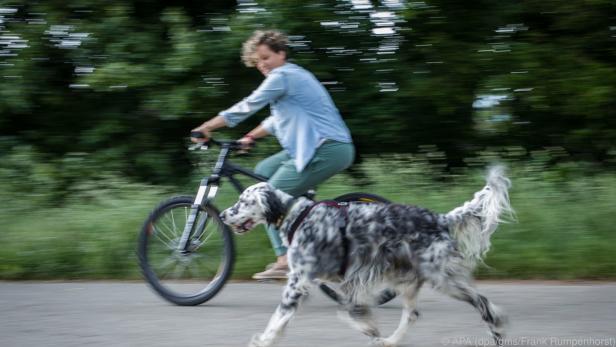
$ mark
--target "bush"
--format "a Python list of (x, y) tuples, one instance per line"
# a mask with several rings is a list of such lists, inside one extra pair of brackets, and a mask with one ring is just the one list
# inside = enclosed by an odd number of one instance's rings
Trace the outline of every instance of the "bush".
[[(478, 275), (483, 278), (600, 279), (616, 279), (616, 237), (612, 231), (613, 216), (616, 212), (616, 177), (611, 173), (586, 164), (574, 163), (550, 164), (560, 152), (555, 148), (529, 154), (520, 148), (487, 151), (467, 160), (467, 168), (444, 169), (442, 154), (432, 147), (425, 147), (422, 153), (367, 157), (357, 169), (364, 172), (363, 187), (347, 173), (337, 175), (319, 188), (318, 199), (327, 199), (352, 191), (362, 191), (379, 194), (393, 201), (424, 206), (439, 212), (446, 212), (468, 200), (484, 185), (482, 176), (488, 163), (499, 161), (507, 163), (512, 182), (511, 201), (517, 212), (518, 222), (502, 225), (492, 238), (493, 246), (486, 260), (489, 267), (479, 268)], [(140, 278), (134, 250), (138, 231), (149, 211), (161, 200), (180, 193), (194, 194), (200, 178), (196, 173), (190, 184), (182, 188), (148, 185), (131, 182), (114, 173), (99, 170), (101, 165), (84, 154), (70, 154), (58, 161), (48, 161), (28, 147), (12, 147), (0, 159), (0, 193), (4, 203), (0, 211), (4, 226), (0, 241), (4, 246), (0, 252), (0, 279), (106, 278), (125, 279)], [(275, 258), (267, 237), (260, 227), (248, 235), (236, 238), (238, 254), (234, 278), (247, 278)], [(223, 184), (215, 203), (221, 209), (233, 203), (238, 196), (229, 184)], [(237, 158), (240, 164), (251, 167), (263, 153), (259, 153), (255, 157)]]

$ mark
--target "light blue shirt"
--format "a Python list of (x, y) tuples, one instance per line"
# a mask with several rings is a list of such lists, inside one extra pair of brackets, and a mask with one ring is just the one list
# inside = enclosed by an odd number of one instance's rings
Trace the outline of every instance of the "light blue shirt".
[(320, 144), (326, 140), (333, 140), (346, 143), (352, 143), (350, 132), (327, 91), (315, 77), (312, 73), (295, 64), (287, 63), (271, 71), (259, 87), (248, 96), (228, 109), (219, 113), (225, 120), (227, 126), (233, 127), (265, 106), (270, 103), (271, 115), (260, 124), (270, 133), (275, 135), (282, 146), (294, 160), (297, 171), (301, 172), (311, 160)]

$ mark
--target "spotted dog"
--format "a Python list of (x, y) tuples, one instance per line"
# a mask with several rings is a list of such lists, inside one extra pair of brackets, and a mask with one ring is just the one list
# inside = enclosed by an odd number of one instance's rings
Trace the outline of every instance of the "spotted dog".
[[(250, 343), (251, 347), (272, 345), (295, 313), (302, 298), (311, 287), (324, 281), (340, 283), (341, 308), (340, 315), (354, 327), (371, 338), (373, 344), (379, 346), (396, 346), (408, 329), (419, 316), (416, 306), (418, 292), (424, 283), (428, 283), (440, 292), (469, 303), (479, 311), (497, 344), (501, 345), (506, 316), (472, 285), (472, 271), (490, 248), (490, 237), (504, 217), (513, 215), (508, 196), (510, 181), (506, 178), (502, 167), (494, 167), (489, 170), (485, 187), (474, 194), (473, 199), (445, 214), (434, 213), (424, 208), (410, 205), (351, 203), (347, 206), (315, 205), (313, 201), (300, 197), (296, 199), (266, 183), (259, 183), (246, 189), (235, 204), (221, 213), (221, 218), (237, 233), (246, 233), (257, 224), (274, 224), (278, 226), (283, 240), (287, 243), (290, 271), (281, 301), (263, 333), (255, 335)], [(396, 330), (389, 337), (382, 337), (371, 315), (371, 308), (375, 303), (375, 297), (385, 288), (393, 288), (403, 301), (402, 317)]]

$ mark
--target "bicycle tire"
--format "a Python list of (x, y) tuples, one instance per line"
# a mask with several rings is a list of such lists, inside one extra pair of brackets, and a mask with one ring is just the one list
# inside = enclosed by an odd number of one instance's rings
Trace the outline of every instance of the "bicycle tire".
[[(387, 199), (374, 194), (358, 192), (351, 193), (348, 193), (332, 199), (338, 202), (354, 202), (377, 203), (381, 203), (388, 204), (392, 202)], [(322, 282), (319, 287), (324, 294), (340, 304), (343, 304), (341, 295), (334, 289)], [(396, 293), (392, 290), (386, 289), (379, 293), (377, 301), (378, 306), (384, 304), (390, 301), (396, 297)]]
[[(191, 240), (190, 245), (191, 249), (187, 252), (178, 252), (177, 244), (183, 230), (182, 217), (184, 217), (184, 224), (195, 199), (189, 196), (177, 196), (161, 202), (150, 214), (142, 226), (139, 237), (137, 250), (139, 263), (144, 277), (152, 289), (163, 298), (174, 304), (182, 306), (193, 306), (201, 304), (211, 299), (221, 290), (232, 273), (235, 259), (235, 248), (232, 234), (228, 227), (220, 220), (218, 208), (210, 204), (201, 207), (195, 223), (197, 226), (201, 218), (206, 218), (204, 223), (202, 239), (198, 240)], [(192, 262), (199, 267), (189, 269), (186, 277), (167, 280), (161, 273), (169, 266), (174, 266), (173, 272), (177, 272), (178, 266), (184, 266), (180, 273), (181, 276)], [(195, 274), (194, 270), (211, 270), (211, 266), (201, 260), (208, 261), (213, 258), (216, 268), (212, 276), (208, 276), (212, 271), (202, 277), (203, 273)], [(176, 218), (173, 211), (178, 208), (185, 214)], [(164, 258), (163, 265), (159, 266), (154, 262), (160, 257)], [(180, 223), (179, 227), (176, 226), (176, 221)], [(172, 226), (168, 226), (171, 220)]]
[(359, 192), (354, 192), (352, 193), (348, 193), (337, 197), (332, 200), (339, 202), (356, 202), (377, 203), (383, 203), (388, 204), (392, 202), (387, 199), (374, 194)]

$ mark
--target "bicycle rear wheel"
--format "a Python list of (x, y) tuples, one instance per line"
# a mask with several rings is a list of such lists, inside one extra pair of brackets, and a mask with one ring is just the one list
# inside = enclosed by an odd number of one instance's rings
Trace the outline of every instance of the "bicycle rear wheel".
[[(374, 194), (357, 192), (342, 195), (334, 198), (335, 201), (340, 202), (353, 202), (376, 203), (380, 203), (387, 204), (391, 203), (388, 199)], [(335, 301), (342, 304), (342, 295), (330, 285), (323, 283), (319, 287), (322, 291), (322, 292)], [(382, 291), (377, 299), (378, 305), (384, 304), (396, 297), (396, 293), (392, 290), (387, 289)]]
[(188, 241), (188, 248), (185, 252), (178, 250), (178, 245), (193, 204), (194, 198), (187, 196), (178, 196), (162, 202), (150, 215), (143, 224), (140, 234), (137, 251), (140, 265), (146, 280), (155, 291), (165, 299), (177, 305), (188, 306), (198, 305), (211, 299), (220, 291), (231, 274), (234, 262), (234, 244), (232, 234), (226, 225), (220, 220), (218, 210), (212, 205), (200, 206), (195, 222), (194, 237)]
[(338, 202), (355, 202), (376, 203), (380, 203), (389, 204), (392, 202), (387, 199), (383, 197), (374, 194), (358, 192), (353, 192), (336, 197), (334, 200)]

